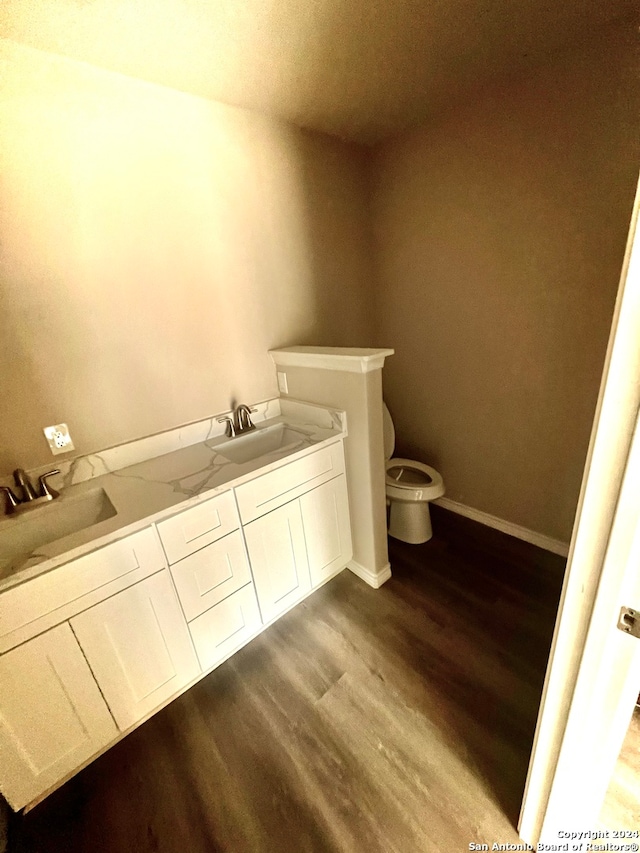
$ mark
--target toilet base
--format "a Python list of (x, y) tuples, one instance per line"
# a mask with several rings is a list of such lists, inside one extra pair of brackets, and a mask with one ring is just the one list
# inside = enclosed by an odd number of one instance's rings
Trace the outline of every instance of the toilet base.
[(391, 499), (388, 531), (389, 535), (404, 542), (411, 544), (419, 544), (429, 541), (432, 536), (432, 527), (429, 506), (429, 502), (405, 502)]

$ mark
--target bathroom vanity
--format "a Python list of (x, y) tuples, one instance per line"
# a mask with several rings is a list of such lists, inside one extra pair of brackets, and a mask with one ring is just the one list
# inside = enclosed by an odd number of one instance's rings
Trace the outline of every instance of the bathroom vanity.
[[(92, 526), (5, 561), (0, 571), (0, 789), (14, 810), (36, 802), (213, 669), (349, 563), (352, 550), (343, 443), (347, 428), (338, 415), (301, 404), (306, 423), (279, 414), (262, 422), (252, 437), (207, 440), (88, 479), (63, 491), (61, 499), (87, 502), (102, 490), (114, 511)], [(0, 555), (3, 535), (9, 524), (0, 524)]]

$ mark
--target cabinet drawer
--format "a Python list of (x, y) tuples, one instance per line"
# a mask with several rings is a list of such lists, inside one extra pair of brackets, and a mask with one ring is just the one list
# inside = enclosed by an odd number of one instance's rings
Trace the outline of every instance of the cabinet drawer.
[(223, 537), (240, 526), (233, 493), (228, 491), (205, 502), (182, 512), (156, 525), (170, 565)]
[(253, 585), (250, 583), (204, 613), (188, 625), (202, 669), (206, 670), (212, 667), (239, 646), (260, 627), (262, 623)]
[(42, 575), (10, 589), (0, 595), (0, 653), (65, 620), (99, 601), (163, 568), (166, 562), (154, 529), (150, 527), (54, 569)]
[(171, 566), (171, 572), (187, 621), (191, 621), (222, 600), (251, 581), (251, 573), (241, 532), (236, 530), (214, 543), (202, 549)]
[(249, 522), (298, 497), (316, 486), (329, 480), (344, 472), (344, 455), (342, 442), (340, 441), (236, 488), (236, 495), (241, 516), (243, 523)]

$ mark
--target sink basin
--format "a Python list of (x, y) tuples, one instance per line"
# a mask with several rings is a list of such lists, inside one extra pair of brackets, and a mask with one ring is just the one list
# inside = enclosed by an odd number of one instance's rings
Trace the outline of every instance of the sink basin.
[(252, 461), (266, 454), (290, 448), (301, 442), (301, 435), (282, 424), (278, 424), (262, 429), (258, 429), (246, 435), (236, 437), (229, 440), (216, 448), (217, 452), (229, 461), (240, 464)]
[(22, 514), (5, 517), (0, 522), (0, 567), (6, 566), (48, 544), (69, 535), (90, 527), (117, 514), (116, 510), (105, 491), (101, 487), (74, 495), (63, 495), (50, 503), (38, 506)]

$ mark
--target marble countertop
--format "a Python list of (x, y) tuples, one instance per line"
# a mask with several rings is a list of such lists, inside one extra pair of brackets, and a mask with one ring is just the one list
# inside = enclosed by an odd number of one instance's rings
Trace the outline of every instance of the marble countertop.
[[(118, 539), (200, 502), (293, 460), (304, 456), (346, 435), (346, 424), (342, 413), (301, 403), (298, 408), (290, 405), (288, 412), (263, 420), (250, 435), (257, 435), (281, 423), (288, 429), (287, 441), (277, 449), (245, 462), (233, 462), (223, 454), (232, 445), (237, 448), (246, 438), (229, 439), (219, 435), (156, 457), (67, 486), (55, 501), (22, 515), (0, 519), (0, 592)], [(3, 546), (3, 533), (10, 533), (15, 542), (16, 524), (32, 525), (38, 514), (70, 501), (81, 501), (83, 496), (102, 488), (117, 513), (86, 528), (16, 556), (15, 547)], [(50, 485), (57, 487), (53, 477)]]

